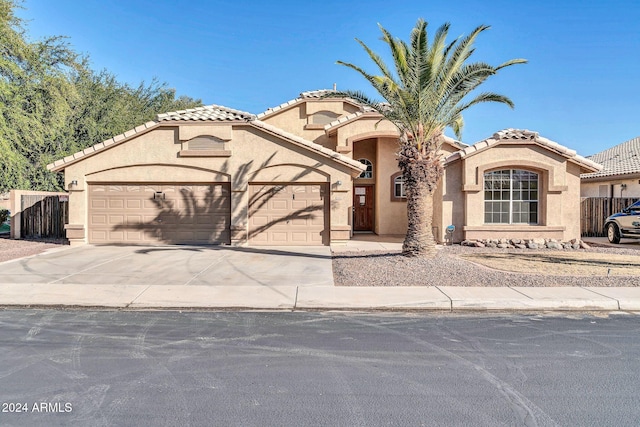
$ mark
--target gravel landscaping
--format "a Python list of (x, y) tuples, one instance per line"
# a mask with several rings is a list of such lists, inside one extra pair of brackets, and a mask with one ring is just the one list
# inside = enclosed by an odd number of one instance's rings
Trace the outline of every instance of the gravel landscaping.
[(0, 262), (2, 262), (14, 259), (38, 254), (50, 249), (63, 247), (66, 243), (66, 241), (58, 240), (24, 240), (10, 239), (8, 234), (0, 234)]
[[(398, 252), (352, 252), (333, 254), (333, 273), (336, 286), (531, 286), (549, 287), (554, 286), (603, 286), (607, 287), (628, 286), (640, 286), (640, 275), (623, 276), (613, 273), (607, 278), (607, 266), (601, 267), (602, 274), (580, 275), (565, 275), (553, 274), (553, 266), (540, 273), (517, 273), (500, 271), (460, 257), (465, 255), (498, 254), (525, 254), (529, 257), (534, 253), (529, 249), (476, 248), (454, 245), (440, 248), (434, 259), (406, 258)], [(60, 248), (68, 243), (58, 240), (12, 240), (5, 234), (0, 236), (0, 262), (41, 253), (50, 249)], [(612, 255), (612, 259), (619, 255), (637, 257), (640, 265), (640, 251), (633, 249), (591, 247), (590, 249), (568, 250), (571, 254), (589, 254)], [(563, 254), (563, 250), (535, 250), (535, 252), (545, 254)], [(581, 262), (589, 263), (586, 255)]]
[[(629, 286), (640, 286), (640, 276), (630, 276), (612, 275), (607, 278), (607, 268), (602, 268), (602, 274), (582, 276), (568, 275), (557, 275), (547, 269), (544, 274), (532, 273), (516, 273), (500, 271), (463, 259), (459, 255), (472, 254), (533, 254), (529, 249), (476, 248), (455, 245), (442, 247), (434, 259), (406, 258), (399, 253), (379, 252), (353, 252), (334, 254), (333, 259), (334, 278), (336, 286), (481, 286), (485, 287), (504, 286), (550, 287), (555, 286), (602, 286), (606, 287)], [(640, 252), (633, 249), (605, 248), (593, 247), (589, 249), (572, 250), (567, 252), (575, 253), (636, 256), (640, 264)], [(546, 254), (554, 253), (561, 254), (563, 250), (544, 249), (535, 251)]]

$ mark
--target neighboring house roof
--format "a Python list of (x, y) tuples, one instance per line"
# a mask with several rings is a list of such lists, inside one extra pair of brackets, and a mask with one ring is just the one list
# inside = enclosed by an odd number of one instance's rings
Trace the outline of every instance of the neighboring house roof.
[(320, 145), (304, 139), (257, 120), (253, 114), (217, 105), (210, 105), (201, 107), (159, 114), (156, 119), (102, 142), (47, 165), (48, 169), (54, 171), (62, 170), (67, 166), (89, 155), (95, 154), (115, 144), (119, 144), (159, 126), (162, 122), (179, 121), (209, 121), (249, 123), (254, 126), (265, 130), (318, 153), (358, 170), (363, 170), (367, 167), (359, 162)]
[(612, 176), (634, 174), (640, 173), (640, 137), (635, 138), (588, 157), (592, 161), (602, 164), (603, 168), (599, 172), (584, 174), (580, 175), (582, 179), (606, 177)]
[(506, 129), (497, 132), (491, 137), (471, 145), (448, 156), (445, 162), (449, 163), (458, 159), (468, 157), (504, 141), (523, 141), (532, 142), (541, 146), (549, 150), (557, 153), (578, 164), (588, 171), (598, 171), (602, 169), (601, 165), (591, 160), (577, 154), (576, 151), (568, 148), (546, 138), (539, 136), (539, 133), (527, 130), (513, 129)]

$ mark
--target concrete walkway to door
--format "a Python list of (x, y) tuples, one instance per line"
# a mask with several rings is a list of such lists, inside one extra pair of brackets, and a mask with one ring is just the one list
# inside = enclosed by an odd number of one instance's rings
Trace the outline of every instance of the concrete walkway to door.
[(72, 284), (95, 285), (145, 285), (178, 287), (189, 286), (260, 286), (264, 287), (287, 286), (293, 287), (308, 286), (333, 286), (332, 261), (329, 247), (240, 247), (218, 246), (114, 246), (86, 245), (45, 253), (40, 255), (2, 263), (0, 283), (46, 284), (53, 285)]

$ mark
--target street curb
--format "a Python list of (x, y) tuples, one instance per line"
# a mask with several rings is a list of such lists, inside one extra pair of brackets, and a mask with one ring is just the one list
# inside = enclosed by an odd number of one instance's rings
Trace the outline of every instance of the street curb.
[(397, 311), (450, 313), (461, 312), (559, 312), (591, 311), (620, 312), (640, 311), (640, 287), (611, 288), (589, 287), (556, 287), (552, 288), (502, 287), (361, 287), (293, 286), (272, 287), (250, 286), (221, 287), (209, 286), (98, 285), (66, 284), (14, 284), (0, 284), (0, 308), (49, 308), (149, 310), (231, 310), (284, 311)]

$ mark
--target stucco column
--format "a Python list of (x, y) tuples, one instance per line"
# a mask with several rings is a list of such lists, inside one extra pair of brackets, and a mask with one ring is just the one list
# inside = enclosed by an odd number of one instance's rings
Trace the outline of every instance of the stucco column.
[(345, 242), (350, 239), (352, 226), (351, 224), (352, 208), (352, 189), (351, 180), (344, 179), (339, 186), (337, 183), (330, 184), (330, 239), (331, 243), (336, 243)]
[(230, 236), (231, 245), (238, 246), (242, 246), (247, 245), (248, 241), (248, 194), (247, 187), (245, 186), (241, 189), (231, 189), (231, 213)]

